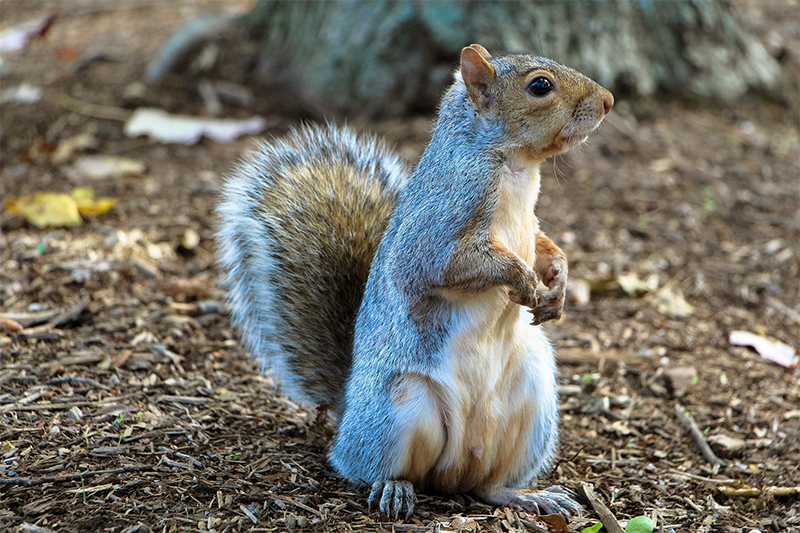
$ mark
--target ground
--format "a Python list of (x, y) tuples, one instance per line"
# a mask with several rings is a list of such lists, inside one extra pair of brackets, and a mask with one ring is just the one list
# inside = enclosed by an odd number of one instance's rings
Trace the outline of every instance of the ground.
[[(57, 15), (47, 33), (18, 53), (3, 55), (2, 90), (27, 82), (44, 90), (39, 104), (3, 103), (0, 109), (3, 199), (38, 191), (67, 192), (80, 185), (120, 201), (116, 207), (79, 227), (37, 229), (0, 206), (0, 314), (15, 316), (26, 329), (0, 332), (0, 531), (339, 531), (534, 530), (547, 524), (513, 509), (492, 509), (467, 496), (421, 495), (418, 514), (396, 525), (365, 509), (366, 492), (341, 480), (325, 460), (333, 424), (275, 394), (273, 381), (247, 356), (225, 314), (214, 260), (214, 207), (225, 172), (253, 140), (183, 146), (123, 135), (121, 116), (138, 105), (197, 115), (204, 113), (195, 77), (173, 77), (162, 87), (139, 86), (148, 64), (176, 27), (200, 13), (247, 9), (248, 2), (2, 2), (3, 24), (11, 25), (48, 14)], [(744, 329), (800, 348), (800, 149), (796, 109), (758, 100), (700, 106), (653, 98), (646, 100), (619, 98), (613, 112), (587, 145), (547, 165), (538, 212), (546, 232), (566, 250), (570, 263), (570, 297), (563, 320), (545, 326), (560, 354), (562, 430), (557, 464), (539, 485), (559, 484), (574, 489), (589, 482), (620, 522), (639, 515), (655, 517), (661, 531), (800, 531), (799, 496), (771, 497), (768, 487), (800, 487), (800, 375), (729, 341), (730, 332)], [(750, 8), (756, 33), (782, 43), (786, 68), (797, 68), (797, 8), (788, 2)], [(412, 162), (424, 147), (430, 116), (378, 122), (354, 121), (356, 128), (381, 134)], [(129, 175), (90, 179), (75, 166), (87, 153), (123, 156), (145, 165)], [(270, 124), (265, 134), (281, 134), (299, 119), (259, 93), (251, 108), (224, 107), (225, 116), (264, 115)], [(678, 407), (692, 415), (705, 438), (694, 440), (679, 422)], [(57, 159), (57, 149), (80, 133), (89, 145)], [(766, 489), (755, 497), (728, 497), (719, 490), (724, 486)], [(724, 464), (716, 465), (701, 454), (697, 441), (709, 440)], [(597, 521), (591, 509), (569, 525), (574, 532)], [(76, 69), (76, 58), (96, 52), (106, 56)]]

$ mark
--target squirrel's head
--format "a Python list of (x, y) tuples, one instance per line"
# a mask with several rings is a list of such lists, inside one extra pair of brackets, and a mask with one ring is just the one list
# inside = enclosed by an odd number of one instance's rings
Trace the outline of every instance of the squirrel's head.
[(475, 44), (462, 49), (460, 75), (470, 101), (477, 113), (506, 126), (509, 148), (521, 149), (529, 158), (541, 160), (566, 151), (585, 140), (599, 125), (612, 106), (614, 99), (609, 91), (577, 71), (544, 58), (523, 54), (511, 54), (493, 58), (484, 47)]

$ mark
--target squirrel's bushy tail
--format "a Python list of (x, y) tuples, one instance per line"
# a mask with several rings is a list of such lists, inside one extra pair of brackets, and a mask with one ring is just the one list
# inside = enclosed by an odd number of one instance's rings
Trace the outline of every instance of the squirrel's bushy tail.
[(335, 411), (340, 406), (350, 365), (354, 323), (373, 258), (409, 171), (402, 161), (373, 138), (359, 137), (349, 130), (306, 125), (280, 140), (261, 146), (258, 153), (237, 165), (224, 186), (221, 202), (217, 210), (219, 254), (233, 322), (252, 354), (277, 373), (285, 393), (295, 400), (331, 406)]

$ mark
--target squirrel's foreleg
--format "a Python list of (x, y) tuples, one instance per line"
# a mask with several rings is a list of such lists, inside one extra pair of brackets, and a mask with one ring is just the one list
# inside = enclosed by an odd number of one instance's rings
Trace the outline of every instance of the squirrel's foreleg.
[(481, 292), (496, 286), (505, 285), (510, 287), (509, 297), (513, 302), (532, 308), (538, 305), (538, 287), (539, 279), (536, 272), (532, 269), (518, 256), (510, 250), (498, 239), (491, 237), (481, 240), (465, 239), (458, 243), (450, 258), (444, 274), (444, 284), (446, 288), (464, 292)]

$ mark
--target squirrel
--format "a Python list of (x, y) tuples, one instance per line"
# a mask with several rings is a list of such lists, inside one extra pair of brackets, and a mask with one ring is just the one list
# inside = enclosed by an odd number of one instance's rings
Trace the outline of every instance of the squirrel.
[(290, 399), (327, 407), (339, 425), (330, 450), (331, 465), (348, 481), (371, 488), (368, 502), (384, 515), (407, 518), (415, 510), (417, 488), (448, 494), (469, 492), (490, 505), (516, 505), (527, 511), (575, 516), (582, 510), (569, 491), (556, 486), (536, 492), (524, 488), (552, 462), (558, 438), (558, 401), (554, 351), (539, 324), (562, 316), (569, 265), (563, 252), (540, 229), (534, 210), (540, 190), (540, 167), (544, 160), (584, 142), (613, 106), (613, 94), (584, 75), (548, 59), (526, 54), (491, 55), (480, 44), (463, 48), (454, 82), (442, 99), (430, 141), (413, 173), (382, 142), (331, 126), (305, 126), (239, 164), (226, 181), (218, 208), (220, 261), (233, 320), (250, 352), (277, 373)]

